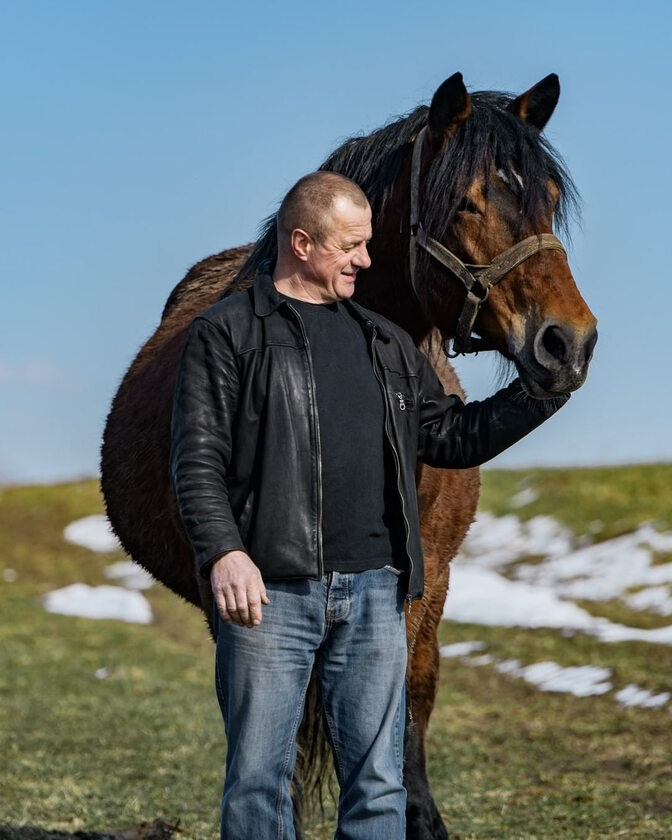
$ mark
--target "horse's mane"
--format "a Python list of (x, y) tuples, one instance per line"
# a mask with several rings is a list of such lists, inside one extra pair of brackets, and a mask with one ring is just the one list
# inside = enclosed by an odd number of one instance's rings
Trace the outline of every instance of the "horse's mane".
[[(488, 174), (492, 167), (503, 171), (511, 188), (517, 192), (525, 219), (533, 223), (541, 209), (548, 206), (548, 180), (552, 180), (560, 193), (554, 216), (554, 228), (568, 237), (570, 219), (578, 217), (578, 193), (560, 155), (537, 129), (506, 110), (514, 96), (502, 92), (481, 91), (471, 94), (472, 114), (451, 137), (446, 139), (440, 152), (432, 161), (421, 191), (421, 218), (426, 229), (439, 239), (445, 233), (467, 188), (480, 173)], [(386, 212), (411, 140), (426, 123), (429, 109), (423, 105), (366, 136), (356, 136), (347, 140), (329, 156), (319, 169), (338, 172), (354, 180), (367, 195), (375, 218), (380, 219)], [(262, 261), (277, 259), (276, 215), (272, 214), (261, 225), (259, 237), (232, 285), (252, 277)]]

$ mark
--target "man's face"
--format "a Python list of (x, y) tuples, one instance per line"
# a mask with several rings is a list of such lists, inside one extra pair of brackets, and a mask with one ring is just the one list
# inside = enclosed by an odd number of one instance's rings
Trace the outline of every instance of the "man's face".
[(323, 302), (330, 302), (351, 297), (354, 292), (355, 282), (358, 270), (369, 268), (371, 261), (366, 247), (372, 235), (370, 206), (359, 207), (346, 197), (337, 197), (326, 221), (327, 232), (322, 242), (310, 241), (304, 267), (305, 279), (316, 293), (316, 298)]

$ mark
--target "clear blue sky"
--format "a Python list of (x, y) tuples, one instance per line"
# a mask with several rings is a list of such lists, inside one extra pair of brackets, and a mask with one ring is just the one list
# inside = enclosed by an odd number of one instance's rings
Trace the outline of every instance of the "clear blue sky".
[[(425, 2), (247, 3), (117, 0), (113, 3), (32, 0), (0, 6), (2, 98), (0, 260), (0, 480), (43, 481), (97, 473), (99, 440), (110, 401), (124, 370), (157, 323), (167, 294), (193, 263), (210, 253), (252, 240), (260, 223), (299, 176), (317, 167), (332, 148), (353, 133), (369, 130), (429, 99), (442, 80), (459, 69), (470, 89), (524, 90), (551, 71), (560, 74), (563, 95), (547, 132), (566, 160), (583, 196), (583, 226), (575, 229), (570, 258), (579, 287), (599, 319), (600, 340), (588, 382), (559, 415), (496, 462), (499, 466), (672, 460), (669, 324), (672, 302), (670, 251), (672, 32), (671, 5), (661, 2), (472, 3)], [(495, 366), (482, 356), (459, 364), (471, 397), (484, 396), (495, 388)]]

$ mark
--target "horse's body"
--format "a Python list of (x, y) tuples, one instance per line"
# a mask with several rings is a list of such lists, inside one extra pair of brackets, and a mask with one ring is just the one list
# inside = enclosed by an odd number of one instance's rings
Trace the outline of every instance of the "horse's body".
[[(401, 324), (427, 352), (438, 347), (432, 336), (451, 337), (464, 294), (452, 276), (428, 256), (418, 255), (416, 291), (409, 282), (409, 184), (412, 142), (420, 126), (430, 126), (423, 150), (421, 211), (424, 224), (468, 264), (485, 263), (526, 235), (550, 232), (554, 212), (561, 217), (572, 189), (570, 180), (538, 134), (557, 103), (557, 78), (549, 77), (516, 100), (490, 94), (474, 95), (473, 104), (458, 73), (438, 88), (430, 109), (422, 108), (366, 138), (349, 140), (323, 166), (354, 178), (367, 193), (374, 212), (372, 267), (358, 278), (356, 300)], [(261, 260), (274, 257), (276, 244), (272, 219), (259, 243), (215, 254), (194, 266), (169, 297), (159, 327), (133, 362), (116, 396), (106, 426), (102, 460), (103, 488), (110, 520), (130, 556), (178, 594), (203, 609), (209, 620), (212, 595), (208, 583), (195, 576), (191, 550), (182, 527), (168, 476), (172, 396), (180, 354), (191, 319), (221, 297), (247, 287)], [(407, 619), (409, 651), (409, 721), (405, 757), (409, 838), (446, 838), (445, 828), (432, 799), (425, 771), (425, 735), (436, 692), (439, 666), (437, 632), (448, 584), (449, 566), (473, 518), (478, 498), (478, 470), (442, 471), (419, 465), (417, 475), (426, 577), (424, 598), (413, 604)], [(528, 392), (537, 397), (577, 388), (584, 379), (594, 340), (594, 319), (576, 289), (563, 256), (545, 251), (508, 273), (479, 314), (474, 328), (516, 366)], [(457, 378), (442, 354), (431, 352), (431, 357), (448, 393), (462, 393)], [(313, 732), (313, 720), (306, 720), (305, 733)]]

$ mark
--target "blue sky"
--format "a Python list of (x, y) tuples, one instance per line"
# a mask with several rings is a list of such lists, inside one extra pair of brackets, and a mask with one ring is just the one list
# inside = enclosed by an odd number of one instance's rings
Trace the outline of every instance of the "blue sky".
[[(559, 73), (563, 95), (546, 133), (565, 159), (583, 197), (583, 224), (574, 230), (570, 258), (577, 283), (599, 320), (600, 339), (588, 382), (560, 414), (494, 463), (500, 465), (616, 463), (672, 459), (669, 329), (672, 289), (666, 260), (670, 244), (672, 13), (664, 2), (538, 4), (418, 2), (262, 3), (119, 1), (113, 3), (33, 0), (0, 6), (3, 131), (0, 136), (0, 275), (2, 287), (0, 334), (0, 481), (46, 481), (97, 473), (99, 442), (109, 403), (129, 362), (157, 325), (165, 298), (190, 266), (206, 255), (254, 239), (259, 222), (274, 209), (288, 187), (349, 135), (373, 129), (429, 99), (442, 80), (459, 69), (470, 89), (524, 90), (551, 71)], [(458, 365), (471, 397), (482, 397), (494, 390), (496, 365), (481, 355)]]

